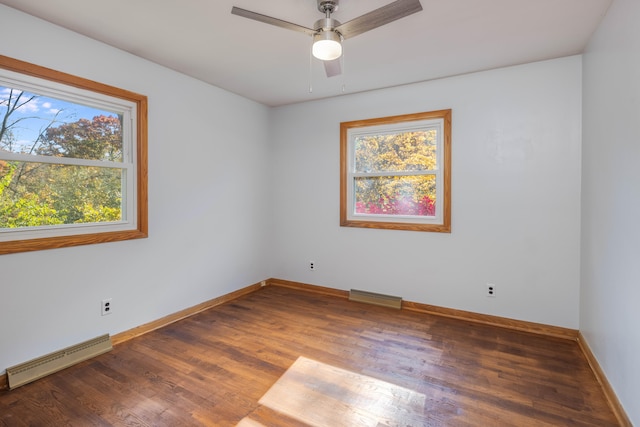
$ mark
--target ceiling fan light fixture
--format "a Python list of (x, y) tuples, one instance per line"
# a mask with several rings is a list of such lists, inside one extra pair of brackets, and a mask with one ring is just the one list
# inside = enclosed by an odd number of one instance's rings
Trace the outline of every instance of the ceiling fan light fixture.
[(314, 35), (314, 40), (312, 48), (312, 52), (313, 56), (320, 60), (327, 61), (338, 59), (342, 54), (342, 48), (340, 35), (333, 31), (321, 31)]

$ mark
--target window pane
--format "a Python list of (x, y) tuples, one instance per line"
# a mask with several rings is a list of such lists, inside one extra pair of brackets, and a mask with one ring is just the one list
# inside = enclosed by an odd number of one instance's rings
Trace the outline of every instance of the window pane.
[(0, 150), (17, 153), (73, 158), (91, 160), (122, 161), (123, 142), (122, 137), (122, 115), (117, 113), (91, 107), (0, 85)]
[(437, 133), (435, 129), (421, 131), (358, 136), (354, 140), (355, 173), (410, 171), (423, 171), (436, 169), (436, 141)]
[(113, 222), (122, 220), (122, 200), (123, 170), (118, 168), (106, 168), (49, 164), (30, 162), (0, 161), (0, 229), (64, 224)]
[(436, 210), (436, 179), (434, 175), (421, 175), (417, 176), (375, 177), (361, 177), (355, 178), (355, 214), (386, 215), (403, 215), (434, 217)]

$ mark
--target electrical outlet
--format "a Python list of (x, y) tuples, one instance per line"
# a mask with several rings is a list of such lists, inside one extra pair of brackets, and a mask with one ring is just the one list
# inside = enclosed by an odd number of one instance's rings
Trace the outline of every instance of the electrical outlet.
[(497, 285), (488, 283), (486, 286), (486, 296), (489, 297), (495, 297), (496, 295), (496, 286)]
[(317, 265), (316, 262), (312, 261), (310, 261), (309, 264), (309, 270), (311, 271), (315, 271), (317, 269)]
[(101, 315), (104, 316), (112, 313), (112, 300), (113, 299), (109, 298), (101, 301)]

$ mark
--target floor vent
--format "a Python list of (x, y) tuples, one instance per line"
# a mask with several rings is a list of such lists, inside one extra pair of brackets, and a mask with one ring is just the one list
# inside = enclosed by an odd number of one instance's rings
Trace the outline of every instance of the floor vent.
[(354, 301), (366, 303), (393, 308), (400, 309), (402, 304), (402, 298), (400, 297), (386, 295), (370, 292), (351, 289), (349, 295), (349, 300)]
[(106, 334), (67, 348), (6, 369), (9, 388), (13, 389), (73, 365), (109, 351), (113, 348), (110, 336)]

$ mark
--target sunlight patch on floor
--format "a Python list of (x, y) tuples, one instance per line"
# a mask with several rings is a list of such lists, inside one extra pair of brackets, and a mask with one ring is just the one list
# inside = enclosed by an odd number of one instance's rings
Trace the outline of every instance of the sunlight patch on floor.
[(258, 422), (247, 417), (245, 417), (235, 426), (238, 427), (265, 427), (264, 425)]
[[(313, 427), (366, 426), (376, 427), (380, 425), (393, 426), (420, 425), (424, 419), (425, 395), (403, 387), (303, 357), (299, 357), (296, 361), (278, 380), (259, 401), (260, 404), (289, 418), (294, 419)], [(238, 424), (239, 427), (259, 427), (264, 425), (247, 417)]]

